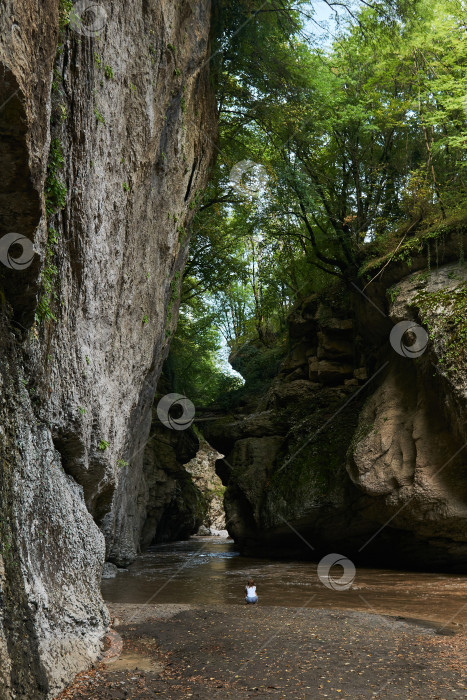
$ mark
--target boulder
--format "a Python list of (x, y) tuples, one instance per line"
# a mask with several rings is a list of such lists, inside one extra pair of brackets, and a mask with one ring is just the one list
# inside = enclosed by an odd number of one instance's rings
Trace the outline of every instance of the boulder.
[(110, 562), (106, 561), (103, 567), (102, 578), (105, 579), (115, 578), (117, 576), (118, 570), (119, 572), (118, 567), (114, 564)]
[(201, 525), (198, 530), (196, 534), (198, 535), (196, 536), (211, 536), (211, 530), (204, 525)]

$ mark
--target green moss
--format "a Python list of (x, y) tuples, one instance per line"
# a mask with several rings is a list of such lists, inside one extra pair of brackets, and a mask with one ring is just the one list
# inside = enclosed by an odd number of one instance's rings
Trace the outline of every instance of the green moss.
[[(283, 497), (287, 504), (299, 508), (305, 499), (324, 499), (337, 484), (337, 477), (345, 464), (349, 447), (355, 438), (359, 413), (363, 399), (357, 399), (347, 408), (338, 413), (325, 429), (322, 429), (331, 414), (338, 410), (338, 405), (325, 403), (320, 405), (319, 397), (315, 404), (307, 402), (302, 406), (297, 406), (297, 420), (288, 436), (287, 447), (276, 461), (277, 466), (270, 478), (270, 489)], [(298, 417), (306, 406), (307, 415), (299, 421)]]
[(414, 301), (419, 308), (422, 321), (429, 331), (430, 338), (442, 340), (443, 353), (438, 362), (447, 373), (460, 369), (467, 361), (467, 285), (461, 284), (452, 290), (443, 289), (433, 292), (419, 292)]
[(408, 230), (408, 224), (394, 232), (383, 237), (367, 246), (366, 250), (365, 261), (359, 271), (359, 277), (366, 277), (374, 274), (389, 262), (406, 263), (410, 268), (414, 257), (424, 255), (431, 262), (431, 257), (435, 258), (437, 265), (439, 261), (439, 243), (445, 241), (448, 236), (459, 235), (459, 259), (462, 264), (464, 255), (463, 246), (463, 237), (467, 232), (467, 212), (455, 212), (445, 219), (426, 222), (424, 228), (417, 231), (415, 235), (409, 234), (404, 243), (394, 252)]
[(205, 492), (205, 496), (207, 497), (209, 501), (213, 500), (215, 498), (223, 499), (225, 494), (226, 488), (226, 487), (222, 485), (212, 489), (210, 489)]

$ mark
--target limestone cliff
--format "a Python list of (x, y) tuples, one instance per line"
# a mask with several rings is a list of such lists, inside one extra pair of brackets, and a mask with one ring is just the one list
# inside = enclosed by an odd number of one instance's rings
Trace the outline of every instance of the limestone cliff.
[(207, 443), (201, 440), (197, 453), (185, 466), (186, 471), (191, 475), (193, 482), (203, 495), (206, 502), (206, 512), (202, 523), (207, 529), (211, 528), (216, 531), (225, 530), (225, 522), (224, 499), (225, 488), (222, 483), (215, 470), (216, 461), (222, 456)]
[[(225, 502), (229, 530), (245, 552), (314, 557), (337, 551), (359, 562), (466, 571), (467, 540), (466, 441), (465, 419), (467, 403), (465, 332), (467, 274), (460, 252), (465, 244), (465, 228), (443, 235), (444, 250), (435, 264), (427, 267), (426, 247), (417, 257), (394, 259), (363, 295), (354, 288), (307, 298), (289, 317), (290, 351), (270, 389), (251, 407), (206, 423), (206, 436), (227, 457), (217, 463), (217, 470), (227, 488)], [(425, 326), (430, 334), (429, 345), (416, 359), (400, 356), (389, 341), (392, 327), (406, 319)], [(440, 240), (433, 236), (428, 242), (428, 262), (435, 260)]]
[(21, 259), (21, 246), (13, 245), (0, 266), (2, 312), (1, 363), (1, 544), (0, 581), (2, 601), (0, 616), (1, 697), (50, 698), (79, 670), (95, 660), (109, 619), (98, 590), (105, 550), (112, 559), (131, 559), (137, 550), (142, 524), (135, 516), (156, 383), (176, 321), (178, 289), (187, 250), (190, 223), (197, 196), (205, 184), (212, 155), (215, 118), (209, 83), (210, 0), (125, 3), (79, 3), (70, 15), (70, 3), (59, 0), (6, 0), (0, 10), (0, 141), (2, 163), (0, 237), (12, 231), (34, 242), (34, 258), (19, 270), (4, 262)]

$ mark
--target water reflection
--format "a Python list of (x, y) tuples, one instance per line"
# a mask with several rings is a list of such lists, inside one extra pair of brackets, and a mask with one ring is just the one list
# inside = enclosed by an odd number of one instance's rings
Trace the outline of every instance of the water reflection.
[(335, 591), (325, 588), (318, 579), (316, 563), (299, 561), (281, 562), (240, 556), (232, 541), (218, 538), (193, 538), (188, 541), (155, 546), (144, 553), (130, 566), (128, 572), (118, 574), (116, 578), (102, 581), (102, 589), (105, 601), (121, 603), (156, 603), (237, 604), (243, 602), (243, 591), (247, 578), (254, 577), (262, 605), (276, 605), (296, 607), (344, 608), (371, 610), (376, 613), (406, 616), (449, 624), (452, 618), (456, 623), (467, 624), (467, 575), (458, 575), (358, 568), (354, 583), (348, 591)]

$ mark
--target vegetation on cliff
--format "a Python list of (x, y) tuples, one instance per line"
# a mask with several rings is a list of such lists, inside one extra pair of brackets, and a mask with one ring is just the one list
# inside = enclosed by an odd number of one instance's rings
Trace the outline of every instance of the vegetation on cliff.
[(367, 283), (390, 259), (409, 260), (414, 255), (438, 256), (437, 240), (465, 220), (467, 104), (465, 98), (466, 63), (465, 10), (460, 0), (361, 4), (357, 10), (342, 7), (332, 37), (323, 42), (313, 35), (313, 11), (307, 3), (305, 3), (215, 2), (213, 80), (217, 94), (220, 128), (219, 153), (213, 178), (201, 202), (192, 235), (191, 256), (183, 279), (182, 318), (170, 361), (183, 373), (183, 367), (191, 365), (190, 336), (201, 324), (211, 340), (200, 349), (206, 371), (217, 378), (213, 383), (203, 371), (197, 384), (214, 387), (213, 391), (189, 386), (204, 403), (230, 388), (217, 365), (216, 348), (225, 343), (234, 353), (247, 342), (266, 349), (284, 341), (287, 315), (296, 302), (313, 292), (325, 290), (336, 277), (348, 285), (363, 274)]

